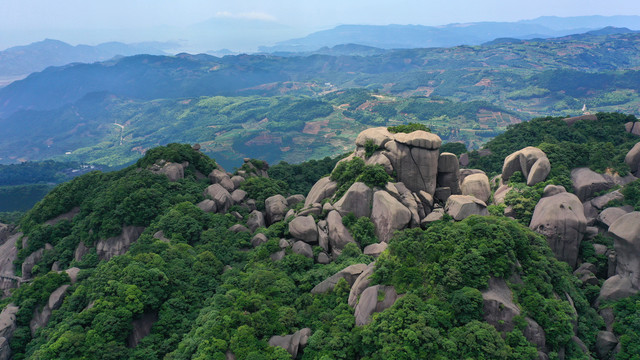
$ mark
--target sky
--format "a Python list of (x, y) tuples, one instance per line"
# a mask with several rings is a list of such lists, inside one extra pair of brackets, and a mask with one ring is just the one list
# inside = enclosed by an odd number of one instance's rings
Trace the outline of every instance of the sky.
[[(342, 24), (410, 24), (433, 25), (482, 21), (515, 21), (549, 15), (557, 16), (610, 15), (640, 15), (640, 0), (538, 0), (534, 1), (494, 0), (267, 0), (57, 0), (0, 0), (0, 49), (46, 38), (55, 38), (72, 43), (94, 43), (114, 40), (127, 42), (151, 40), (179, 40), (185, 33), (180, 30), (207, 20), (224, 24), (232, 24), (236, 21), (257, 20), (264, 23), (278, 25), (280, 30), (270, 35), (274, 37), (273, 42), (293, 37), (302, 37), (314, 31), (330, 28)], [(174, 39), (170, 38), (172, 32), (177, 34)]]

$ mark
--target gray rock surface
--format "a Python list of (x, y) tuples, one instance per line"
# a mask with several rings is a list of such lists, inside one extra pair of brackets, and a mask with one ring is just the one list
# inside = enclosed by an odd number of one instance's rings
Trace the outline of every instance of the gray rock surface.
[(171, 181), (174, 182), (184, 178), (184, 169), (181, 164), (168, 162), (157, 172), (163, 174)]
[(214, 169), (208, 176), (212, 184), (218, 184), (222, 186), (226, 190), (229, 192), (234, 192), (235, 187), (233, 182), (227, 173), (222, 171), (218, 169)]
[(47, 303), (41, 311), (37, 309), (34, 310), (34, 315), (30, 323), (30, 328), (32, 336), (34, 336), (37, 329), (45, 327), (48, 323), (53, 311), (59, 309), (64, 299), (66, 292), (70, 285), (62, 285), (50, 294), (49, 298)]
[(367, 142), (370, 141), (374, 143), (378, 148), (383, 148), (385, 144), (393, 139), (394, 135), (388, 131), (386, 127), (377, 127), (375, 128), (369, 128), (362, 131), (357, 137), (355, 142), (357, 147), (364, 147)]
[(216, 204), (216, 208), (218, 213), (223, 213), (227, 212), (233, 201), (230, 194), (228, 190), (227, 190), (219, 184), (214, 184), (207, 187), (204, 194), (205, 198), (210, 197)]
[(311, 329), (307, 328), (304, 328), (291, 335), (279, 336), (274, 336), (270, 338), (268, 342), (270, 346), (278, 346), (284, 348), (292, 357), (294, 360), (297, 356), (299, 351), (307, 345), (309, 337), (311, 334)]
[(251, 240), (251, 245), (254, 247), (256, 247), (268, 241), (268, 239), (266, 235), (262, 233), (257, 233), (259, 234), (254, 235), (252, 239)]
[(247, 197), (247, 192), (241, 189), (235, 189), (231, 194), (232, 202), (235, 204), (241, 204)]
[(330, 244), (328, 230), (328, 226), (326, 220), (321, 220), (317, 223), (318, 235), (318, 244), (324, 251), (328, 253), (330, 248)]
[(557, 194), (566, 192), (566, 190), (564, 186), (558, 185), (550, 185), (552, 184), (548, 185), (544, 188), (542, 197), (549, 197)]
[(294, 194), (296, 195), (292, 195), (286, 198), (286, 200), (288, 207), (294, 207), (299, 203), (304, 203), (305, 199), (304, 195), (298, 194)]
[(258, 228), (265, 227), (266, 227), (264, 216), (261, 211), (255, 210), (249, 214), (247, 222), (247, 226), (251, 232), (255, 232)]
[[(372, 314), (376, 312), (380, 312), (392, 306), (398, 298), (398, 296), (395, 290), (392, 286), (376, 285), (367, 288), (363, 291), (355, 308), (355, 326), (361, 326), (370, 323)], [(379, 300), (379, 293), (385, 295), (382, 301)]]
[(80, 208), (78, 207), (74, 207), (68, 212), (57, 216), (53, 218), (46, 221), (45, 220), (45, 225), (55, 225), (60, 222), (64, 220), (66, 220), (70, 221), (80, 212)]
[(618, 275), (614, 275), (606, 280), (601, 287), (600, 294), (598, 299), (600, 302), (608, 300), (616, 300), (631, 296), (638, 292), (637, 290), (633, 289), (633, 286), (629, 278)]
[(640, 167), (640, 142), (637, 142), (627, 154), (625, 158), (625, 163), (629, 166), (632, 173), (637, 174), (638, 170)]
[(624, 215), (629, 214), (630, 210), (624, 207), (612, 207), (604, 210), (597, 216), (597, 222), (602, 225), (606, 228), (610, 227), (615, 221)]
[(592, 205), (599, 210), (603, 209), (609, 202), (614, 201), (621, 201), (624, 199), (624, 195), (618, 190), (616, 190), (595, 198), (591, 200)]
[(609, 358), (608, 356), (614, 349), (618, 343), (617, 339), (613, 333), (608, 331), (601, 331), (597, 333), (596, 344), (596, 352), (601, 359)]
[[(20, 233), (15, 234), (5, 234), (4, 242), (0, 242), (0, 274), (15, 276), (15, 266), (13, 262), (16, 260), (18, 251), (16, 245), (16, 241), (24, 234)], [(10, 295), (10, 289), (16, 288), (18, 284), (15, 281), (7, 279), (0, 279), (0, 289), (3, 291), (1, 295), (5, 297)]]
[(234, 233), (247, 232), (247, 233), (251, 232), (248, 228), (243, 225), (239, 224), (234, 224), (236, 225), (231, 226), (228, 230)]
[(20, 308), (13, 304), (8, 304), (0, 313), (0, 337), (6, 338), (8, 340), (12, 339), (13, 333), (17, 329), (16, 315), (19, 309)]
[(513, 295), (506, 283), (504, 279), (498, 278), (490, 278), (488, 289), (482, 291), (483, 305), (483, 316), (484, 320), (495, 327), (499, 332), (508, 332), (513, 330), (515, 326), (513, 322), (514, 317), (520, 315), (520, 310), (517, 305), (513, 302)]
[(317, 226), (314, 219), (312, 215), (306, 216), (300, 216), (293, 219), (289, 224), (289, 232), (294, 238), (299, 239), (305, 242), (310, 244), (314, 244), (318, 242), (318, 233)]
[(81, 270), (77, 267), (72, 267), (68, 269), (67, 269), (64, 271), (69, 277), (72, 285), (76, 283), (77, 281), (78, 275), (80, 271)]
[(387, 242), (392, 236), (395, 231), (403, 229), (408, 226), (412, 218), (411, 211), (390, 194), (382, 190), (374, 192), (371, 216), (371, 221), (375, 224), (376, 235), (381, 242)]
[(548, 158), (545, 156), (538, 159), (532, 166), (529, 172), (527, 179), (527, 185), (532, 186), (540, 182), (545, 181), (551, 170), (551, 166)]
[(493, 201), (494, 204), (503, 204), (506, 196), (510, 190), (513, 188), (507, 185), (501, 185), (496, 190), (494, 194)]
[(481, 215), (485, 216), (489, 214), (485, 203), (473, 196), (463, 195), (452, 195), (448, 199), (444, 209), (446, 213), (453, 217), (455, 221), (460, 221), (472, 215)]
[(316, 285), (311, 291), (312, 294), (319, 294), (327, 292), (332, 290), (339, 281), (340, 279), (344, 279), (351, 287), (355, 282), (356, 280), (363, 271), (367, 269), (367, 264), (354, 264), (338, 272)]
[(595, 172), (587, 168), (579, 168), (571, 170), (571, 178), (575, 194), (576, 194), (581, 201), (585, 201), (594, 197), (595, 194), (609, 189), (613, 186), (613, 182), (602, 175)]
[(438, 165), (437, 184), (438, 187), (450, 187), (452, 194), (460, 194), (460, 190), (459, 183), (460, 185), (459, 174), (459, 163), (457, 158), (455, 154), (445, 152), (440, 154), (438, 161)]
[(313, 251), (312, 246), (302, 241), (297, 241), (293, 244), (292, 248), (292, 252), (312, 259), (314, 258), (313, 253)]
[(205, 212), (211, 212), (215, 213), (217, 211), (217, 207), (216, 202), (210, 199), (205, 199), (197, 204), (196, 206), (200, 209)]
[(74, 257), (75, 261), (81, 261), (85, 254), (89, 253), (90, 249), (81, 241), (76, 248), (74, 252)]
[(635, 211), (624, 215), (617, 219), (609, 228), (609, 233), (614, 237), (614, 247), (617, 255), (616, 262), (617, 260), (616, 273), (629, 279), (635, 289), (640, 289), (640, 212)]
[(366, 268), (357, 278), (353, 284), (351, 288), (349, 296), (348, 301), (349, 306), (354, 307), (357, 305), (359, 297), (366, 288), (368, 288), (371, 282), (370, 276), (372, 275), (375, 269), (375, 262), (371, 262), (373, 263), (368, 264)]
[(536, 322), (532, 319), (528, 317), (525, 318), (527, 325), (523, 331), (523, 334), (528, 341), (532, 343), (537, 347), (539, 351), (545, 352), (547, 351), (546, 344), (546, 336), (543, 328)]
[(540, 149), (533, 147), (526, 147), (509, 155), (505, 159), (503, 164), (502, 177), (503, 181), (506, 183), (509, 179), (516, 171), (521, 171), (525, 178), (528, 179), (530, 170), (539, 158), (546, 158), (546, 154)]
[(121, 255), (127, 252), (131, 244), (137, 240), (145, 229), (144, 227), (132, 226), (124, 226), (121, 235), (104, 240), (100, 240), (97, 245), (96, 249), (98, 256), (101, 260), (109, 260), (114, 256)]
[(241, 186), (240, 185), (246, 180), (241, 176), (236, 175), (236, 176), (231, 177), (230, 181), (231, 180), (233, 184), (235, 189), (237, 189)]
[[(418, 192), (422, 190), (428, 193), (433, 194), (436, 189), (438, 161), (439, 154), (436, 147), (431, 149), (411, 144), (422, 144), (427, 145), (433, 141), (437, 142), (441, 141), (437, 135), (419, 131), (409, 134), (395, 134), (395, 141), (391, 141), (386, 143), (385, 147), (387, 151), (384, 153), (389, 159), (397, 176), (397, 180), (403, 183), (413, 192)], [(399, 137), (404, 141), (398, 141)], [(425, 137), (420, 139), (421, 135)]]
[(341, 199), (334, 204), (334, 208), (339, 211), (342, 216), (344, 216), (351, 212), (358, 218), (361, 217), (369, 217), (371, 214), (371, 206), (373, 195), (372, 189), (362, 182), (356, 182), (350, 186)]
[(328, 214), (326, 219), (328, 234), (329, 243), (332, 250), (336, 250), (340, 251), (349, 243), (356, 243), (352, 236), (342, 222), (342, 218), (338, 211), (334, 210)]
[(377, 257), (388, 248), (388, 244), (384, 242), (380, 242), (382, 243), (371, 244), (367, 246), (363, 249), (363, 254), (375, 257)]
[(335, 181), (331, 181), (329, 177), (324, 177), (317, 181), (311, 189), (307, 195), (304, 204), (304, 208), (307, 208), (314, 203), (321, 203), (324, 199), (332, 197), (335, 193), (337, 189), (337, 184)]
[(542, 198), (535, 207), (529, 227), (533, 230), (545, 236), (549, 245), (558, 259), (562, 261), (566, 261), (573, 268), (576, 264), (579, 247), (587, 227), (587, 221), (584, 215), (583, 205), (577, 197), (570, 193), (565, 192), (563, 193), (558, 193), (552, 196)]
[(322, 252), (320, 253), (319, 253), (317, 258), (317, 262), (321, 264), (329, 264), (331, 261), (327, 253), (323, 252)]
[(460, 186), (462, 195), (466, 195), (473, 196), (482, 201), (486, 203), (489, 199), (491, 195), (491, 191), (488, 177), (484, 174), (473, 174), (466, 177), (465, 178)]
[(32, 270), (35, 265), (40, 261), (41, 261), (45, 250), (46, 249), (42, 248), (36, 251), (35, 251), (25, 258), (22, 264), (22, 278), (26, 280), (32, 278)]
[(285, 215), (287, 211), (287, 205), (286, 200), (283, 196), (278, 194), (270, 197), (265, 200), (266, 224), (270, 225), (279, 221), (283, 220)]

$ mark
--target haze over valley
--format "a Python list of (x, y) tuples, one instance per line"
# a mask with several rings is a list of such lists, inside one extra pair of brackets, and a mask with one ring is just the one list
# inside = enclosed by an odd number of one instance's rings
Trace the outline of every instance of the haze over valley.
[(0, 3), (0, 359), (222, 359), (280, 360), (373, 359), (638, 360), (640, 346), (640, 16), (634, 1), (505, 2), (501, 0), (401, 1), (211, 1), (207, 0), (7, 1)]

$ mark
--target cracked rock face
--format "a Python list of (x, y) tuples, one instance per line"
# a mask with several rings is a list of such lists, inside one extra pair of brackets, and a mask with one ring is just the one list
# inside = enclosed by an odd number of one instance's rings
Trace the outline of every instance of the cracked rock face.
[(385, 144), (386, 151), (384, 153), (389, 159), (397, 175), (397, 180), (405, 184), (405, 186), (413, 192), (425, 191), (430, 194), (434, 194), (436, 188), (438, 171), (439, 149), (441, 142), (440, 138), (436, 135), (422, 131), (417, 131), (410, 134), (396, 134), (394, 141), (390, 141)]

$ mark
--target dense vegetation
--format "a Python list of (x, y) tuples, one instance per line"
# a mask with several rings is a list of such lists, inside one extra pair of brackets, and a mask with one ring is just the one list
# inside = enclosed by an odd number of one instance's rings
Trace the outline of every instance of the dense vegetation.
[(469, 167), (485, 169), (489, 174), (496, 174), (502, 171), (502, 165), (506, 156), (527, 146), (533, 146), (538, 147), (546, 153), (550, 161), (552, 170), (551, 177), (562, 176), (568, 176), (571, 169), (578, 167), (588, 167), (595, 171), (602, 172), (608, 169), (621, 175), (626, 175), (629, 171), (624, 162), (624, 157), (637, 141), (637, 137), (625, 131), (624, 123), (637, 121), (636, 116), (617, 113), (597, 113), (597, 121), (583, 120), (570, 125), (559, 117), (538, 118), (509, 128), (506, 132), (487, 142), (484, 148), (490, 150), (491, 154), (487, 156), (483, 156), (476, 152), (472, 152)]
[(282, 160), (292, 163), (344, 153), (358, 132), (369, 126), (390, 126), (411, 122), (423, 123), (447, 141), (460, 141), (473, 150), (511, 125), (533, 116), (581, 114), (584, 105), (590, 111), (616, 111), (637, 112), (639, 84), (637, 34), (590, 34), (559, 39), (440, 49), (398, 50), (364, 56), (228, 56), (221, 59), (204, 55), (183, 55), (174, 57), (140, 56), (117, 59), (107, 63), (85, 64), (50, 69), (0, 90), (0, 120), (5, 136), (0, 148), (0, 162), (12, 162), (16, 159), (56, 159), (114, 165), (134, 162), (149, 148), (173, 142), (198, 142), (227, 169), (237, 166), (239, 158), (252, 157), (276, 163)]
[[(92, 359), (224, 359), (228, 350), (239, 359), (290, 359), (285, 350), (266, 344), (271, 336), (289, 334), (308, 326), (313, 332), (300, 359), (446, 359), (457, 358), (514, 359), (537, 359), (537, 349), (522, 335), (529, 318), (535, 320), (545, 331), (551, 357), (563, 350), (567, 359), (582, 359), (581, 351), (571, 339), (574, 333), (593, 351), (602, 320), (589, 305), (594, 295), (588, 288), (581, 288), (565, 263), (556, 261), (544, 239), (516, 221), (502, 217), (472, 217), (460, 222), (438, 221), (423, 229), (410, 229), (396, 234), (389, 243), (389, 249), (377, 259), (372, 283), (392, 286), (403, 296), (389, 309), (374, 315), (370, 324), (355, 327), (354, 309), (348, 305), (349, 286), (343, 279), (329, 293), (313, 295), (309, 291), (321, 281), (351, 264), (368, 264), (375, 260), (362, 254), (362, 248), (377, 241), (372, 220), (346, 215), (342, 220), (355, 239), (336, 260), (324, 266), (287, 248), (285, 258), (274, 262), (270, 256), (280, 250), (279, 239), (288, 236), (287, 219), (260, 230), (270, 240), (252, 249), (249, 233), (228, 231), (233, 224), (245, 222), (231, 215), (206, 213), (196, 207), (208, 182), (199, 177), (217, 166), (211, 159), (185, 145), (173, 144), (150, 151), (136, 165), (108, 174), (93, 172), (56, 187), (21, 220), (21, 227), (29, 238), (26, 248), (19, 250), (18, 269), (25, 256), (49, 243), (53, 246), (32, 270), (36, 280), (22, 286), (1, 304), (13, 303), (20, 306), (17, 329), (11, 343), (15, 359), (87, 358)], [(327, 158), (298, 165), (280, 164), (268, 169), (272, 178), (251, 177), (242, 184), (252, 197), (263, 200), (270, 193), (289, 193), (299, 177), (305, 189), (316, 179), (331, 171), (337, 159)], [(484, 319), (482, 294), (495, 279), (505, 279), (521, 311), (512, 330), (502, 334)], [(90, 247), (99, 240), (118, 234), (123, 225), (138, 225), (147, 228), (125, 255), (117, 256), (108, 261), (100, 260), (93, 249), (79, 262), (72, 255), (80, 240)], [(31, 334), (29, 322), (35, 309), (40, 309), (54, 289), (71, 282), (64, 273), (48, 272), (55, 261), (62, 268), (77, 266), (81, 268), (77, 283), (70, 286), (67, 298), (46, 327)], [(340, 163), (331, 174), (343, 192), (356, 180), (383, 187), (390, 178), (380, 167), (367, 166), (358, 158)], [(633, 354), (636, 309), (633, 300), (614, 304), (621, 323), (615, 328), (626, 347), (621, 354)], [(174, 162), (189, 162), (184, 179), (170, 183), (165, 176), (142, 170), (167, 159)], [(134, 347), (128, 338), (135, 320), (149, 317), (156, 319), (149, 335)], [(81, 212), (72, 220), (45, 226), (43, 222), (78, 207)], [(566, 299), (555, 294), (569, 294), (577, 312)], [(514, 187), (522, 181), (516, 173), (513, 180)], [(160, 230), (165, 238), (153, 236)]]

